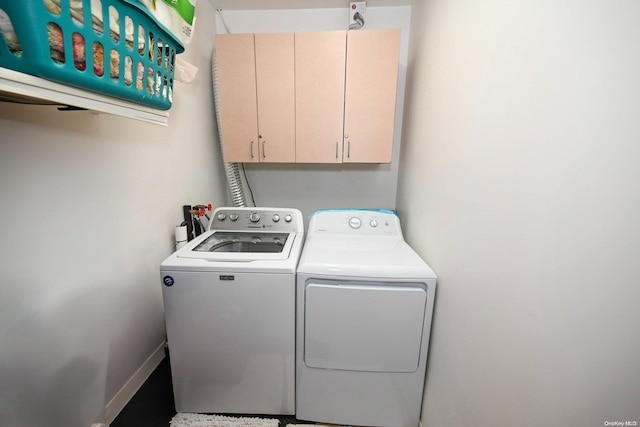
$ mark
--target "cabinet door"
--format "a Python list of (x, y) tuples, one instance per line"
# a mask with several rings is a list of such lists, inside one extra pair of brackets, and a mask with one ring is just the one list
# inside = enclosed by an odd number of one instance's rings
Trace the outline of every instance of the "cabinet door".
[(258, 109), (259, 148), (260, 162), (295, 162), (295, 98), (294, 75), (294, 33), (275, 33), (273, 34), (255, 34), (255, 55)]
[(218, 79), (218, 91), (221, 121), (221, 135), (224, 160), (228, 162), (258, 162), (258, 124), (254, 46), (254, 34), (236, 34), (230, 35), (218, 34), (216, 38), (216, 56)]
[(343, 151), (343, 125), (346, 37), (346, 31), (295, 33), (295, 39), (296, 152), (296, 163), (342, 163)]
[(389, 30), (367, 30), (349, 31), (347, 35), (347, 50), (344, 129), (345, 144), (343, 162), (370, 163), (391, 163), (393, 137), (400, 42), (400, 29)]

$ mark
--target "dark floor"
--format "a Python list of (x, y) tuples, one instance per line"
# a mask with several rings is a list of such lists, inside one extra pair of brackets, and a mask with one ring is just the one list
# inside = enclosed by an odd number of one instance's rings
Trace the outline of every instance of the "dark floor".
[[(170, 421), (176, 413), (171, 380), (170, 362), (168, 354), (135, 395), (111, 424), (110, 427), (170, 427)], [(279, 420), (279, 426), (284, 427), (288, 424), (302, 424), (307, 422), (298, 420), (293, 416), (284, 416), (264, 415), (265, 418), (275, 418)], [(231, 416), (244, 416), (241, 414), (223, 414)], [(256, 417), (253, 413), (245, 416)]]

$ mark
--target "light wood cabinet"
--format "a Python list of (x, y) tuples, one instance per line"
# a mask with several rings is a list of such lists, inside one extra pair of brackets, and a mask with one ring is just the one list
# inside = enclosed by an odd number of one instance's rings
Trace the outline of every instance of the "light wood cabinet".
[(385, 30), (370, 30), (300, 33), (295, 33), (296, 137), (296, 161), (315, 163), (390, 163), (392, 158), (393, 139), (400, 41), (400, 29)]
[(295, 162), (295, 101), (293, 47), (293, 33), (273, 34), (222, 34), (216, 36), (216, 56), (218, 79), (218, 89), (221, 123), (221, 133), (224, 161), (229, 162)]
[(295, 162), (295, 97), (294, 74), (294, 33), (280, 33), (278, 34), (255, 34), (256, 75), (257, 91), (259, 143), (260, 162)]
[(254, 34), (234, 34), (232, 35), (216, 35), (216, 57), (218, 81), (218, 91), (220, 110), (221, 127), (220, 132), (224, 159), (228, 162), (259, 162), (258, 143), (258, 125), (255, 66)]
[(224, 159), (228, 162), (371, 163), (390, 163), (392, 155), (400, 40), (400, 29), (383, 30), (336, 31), (300, 33), (218, 35), (216, 41)]
[(392, 156), (400, 41), (400, 29), (368, 30), (349, 31), (347, 37), (347, 50), (344, 119), (344, 145), (343, 162), (370, 163), (391, 163)]
[(296, 162), (307, 163), (341, 163), (343, 154), (343, 130), (346, 36), (346, 31), (295, 33), (295, 74), (296, 96)]

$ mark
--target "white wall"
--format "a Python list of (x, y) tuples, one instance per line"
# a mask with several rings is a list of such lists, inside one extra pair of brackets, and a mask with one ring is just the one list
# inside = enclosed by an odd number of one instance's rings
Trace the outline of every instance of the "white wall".
[(438, 272), (439, 280), (422, 422), (425, 427), (486, 426), (602, 426), (611, 421), (640, 421), (640, 285), (640, 190), (640, 119), (640, 3), (633, 1), (562, 1), (426, 0), (412, 10), (412, 34), (399, 184), (398, 207), (408, 240)]
[[(398, 28), (402, 29), (394, 142), (393, 159), (392, 164), (374, 165), (262, 164), (244, 164), (257, 206), (279, 206), (300, 208), (306, 217), (318, 209), (352, 207), (395, 208), (400, 140), (402, 122), (411, 7), (407, 6), (391, 7), (367, 7), (366, 12), (366, 28)], [(348, 2), (343, 8), (273, 10), (223, 10), (223, 17), (231, 33), (257, 33), (343, 30), (348, 28)], [(217, 13), (217, 33), (226, 33), (222, 21)], [(251, 201), (247, 195), (249, 206)]]
[(0, 283), (0, 425), (8, 427), (88, 427), (92, 422), (105, 421), (105, 406), (164, 340), (163, 310), (158, 265), (172, 250), (174, 226), (182, 221), (182, 205), (203, 202), (225, 204), (226, 195), (218, 146), (215, 142), (210, 76), (211, 41), (213, 32), (213, 9), (204, 1), (199, 4), (196, 38), (183, 57), (201, 69), (194, 85), (177, 83), (168, 128), (106, 115), (95, 116), (87, 112), (57, 112), (55, 108), (0, 103)]

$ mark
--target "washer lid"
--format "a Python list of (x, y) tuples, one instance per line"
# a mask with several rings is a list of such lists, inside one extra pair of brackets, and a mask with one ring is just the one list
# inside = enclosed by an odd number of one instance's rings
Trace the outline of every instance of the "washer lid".
[(298, 273), (320, 274), (324, 275), (391, 278), (436, 279), (436, 274), (402, 238), (382, 236), (375, 237), (367, 236), (351, 236), (335, 235), (324, 238), (317, 236), (306, 241), (298, 268)]
[(219, 252), (226, 253), (230, 252), (239, 253), (283, 253), (289, 234), (285, 233), (241, 232), (243, 231), (220, 231), (212, 234), (193, 248), (193, 251), (202, 253), (211, 252)]
[(302, 233), (290, 233), (284, 248), (280, 253), (258, 252), (199, 252), (192, 250), (209, 237), (214, 232), (206, 232), (170, 255), (161, 263), (161, 271), (165, 272), (172, 271), (227, 272), (243, 272), (277, 274), (294, 274), (302, 250), (303, 238)]
[(239, 262), (266, 260), (287, 260), (291, 255), (294, 247), (302, 246), (302, 242), (293, 243), (297, 240), (301, 241), (303, 236), (298, 233), (279, 233), (243, 231), (207, 231), (174, 253), (178, 259), (201, 259), (214, 262), (226, 261)]

